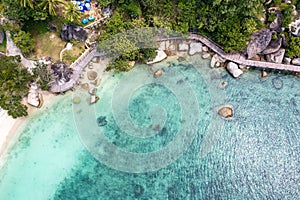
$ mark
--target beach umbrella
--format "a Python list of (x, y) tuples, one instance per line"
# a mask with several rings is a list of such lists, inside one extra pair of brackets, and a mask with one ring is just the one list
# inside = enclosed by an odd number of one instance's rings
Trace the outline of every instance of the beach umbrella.
[(92, 8), (91, 7), (90, 3), (86, 3), (85, 6), (88, 11)]
[(82, 24), (86, 24), (90, 21), (86, 18), (82, 20)]

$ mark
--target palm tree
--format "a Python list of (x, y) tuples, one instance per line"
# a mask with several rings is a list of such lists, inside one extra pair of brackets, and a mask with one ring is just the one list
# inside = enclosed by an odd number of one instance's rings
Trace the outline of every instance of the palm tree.
[(72, 3), (67, 3), (64, 12), (65, 17), (69, 22), (73, 22), (76, 23), (80, 21), (81, 14), (77, 6)]
[(21, 7), (27, 7), (27, 5), (31, 8), (33, 8), (34, 1), (32, 0), (18, 0), (19, 3)]
[(64, 5), (67, 3), (63, 0), (42, 0), (42, 2), (38, 5), (44, 10), (48, 10), (48, 13), (53, 16), (56, 16), (57, 14), (56, 10), (59, 6), (60, 5)]

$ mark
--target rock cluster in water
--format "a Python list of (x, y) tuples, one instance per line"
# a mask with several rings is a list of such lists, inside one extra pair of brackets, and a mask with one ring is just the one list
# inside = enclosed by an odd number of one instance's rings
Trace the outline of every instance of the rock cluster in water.
[(100, 128), (100, 126), (104, 126), (107, 125), (108, 122), (107, 121), (105, 116), (101, 116), (97, 118), (97, 124)]

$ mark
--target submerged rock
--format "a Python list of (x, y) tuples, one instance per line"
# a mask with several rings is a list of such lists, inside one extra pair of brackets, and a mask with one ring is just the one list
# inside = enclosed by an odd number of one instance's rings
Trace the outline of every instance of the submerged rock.
[(283, 85), (283, 81), (278, 77), (272, 79), (272, 84), (274, 88), (278, 90), (282, 89)]
[(197, 53), (201, 53), (202, 51), (202, 44), (200, 43), (192, 43), (190, 44), (189, 55), (193, 56), (191, 55), (193, 55)]
[(73, 99), (73, 103), (78, 104), (82, 101), (81, 100), (80, 97), (74, 97)]
[(187, 51), (189, 49), (189, 45), (185, 43), (180, 43), (178, 46), (178, 50), (181, 51)]
[(101, 116), (97, 118), (97, 123), (99, 127), (102, 126), (108, 125), (106, 124), (108, 123), (105, 116)]
[(95, 80), (97, 78), (98, 74), (96, 71), (88, 71), (87, 74), (88, 79), (91, 80)]
[(210, 54), (208, 53), (204, 53), (202, 56), (203, 59), (206, 59), (210, 58)]
[(160, 77), (160, 75), (161, 77), (163, 73), (162, 69), (159, 69), (155, 71), (154, 76), (156, 78)]
[(218, 114), (223, 117), (226, 118), (232, 117), (233, 115), (233, 108), (230, 106), (225, 106), (221, 107), (218, 111)]

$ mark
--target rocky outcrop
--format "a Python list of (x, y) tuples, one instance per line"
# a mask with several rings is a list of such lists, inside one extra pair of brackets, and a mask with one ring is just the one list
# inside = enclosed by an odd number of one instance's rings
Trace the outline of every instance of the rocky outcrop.
[(281, 16), (280, 12), (276, 12), (276, 16), (275, 20), (271, 23), (269, 24), (269, 28), (271, 31), (275, 31), (279, 32), (283, 29), (281, 28), (282, 24)]
[(39, 88), (37, 84), (36, 83), (32, 83), (30, 87), (30, 88), (27, 98), (27, 103), (32, 106), (36, 107), (40, 107), (42, 103), (42, 96), (39, 92)]
[(90, 102), (90, 104), (92, 104), (96, 103), (99, 99), (99, 97), (94, 95), (91, 95)]
[(202, 51), (202, 44), (200, 43), (192, 43), (190, 44), (189, 55), (193, 56), (191, 55), (193, 55), (197, 53), (201, 53)]
[(75, 40), (83, 42), (87, 39), (87, 31), (82, 28), (81, 27), (69, 24), (64, 24), (62, 28), (62, 31), (61, 36), (62, 40), (67, 41)]
[(202, 49), (203, 50), (201, 51), (208, 52), (208, 47), (207, 46), (203, 46)]
[(156, 50), (157, 54), (153, 61), (150, 61), (146, 63), (149, 64), (153, 64), (161, 61), (165, 59), (166, 57), (167, 59), (167, 54), (162, 50)]
[(283, 58), (283, 63), (286, 64), (291, 64), (291, 60), (293, 59), (286, 57)]
[(2, 44), (4, 40), (4, 32), (2, 31), (0, 31), (0, 44)]
[(232, 62), (229, 62), (226, 67), (229, 72), (234, 78), (238, 78), (242, 73), (243, 75), (243, 71), (240, 69), (239, 68), (237, 64)]
[(221, 64), (219, 63), (224, 63), (226, 60), (217, 54), (214, 54), (212, 57), (210, 66), (213, 68), (216, 67), (220, 67)]
[(218, 114), (223, 117), (226, 118), (234, 117), (233, 116), (233, 108), (230, 106), (225, 106), (221, 107), (218, 111)]
[(259, 53), (263, 51), (269, 44), (272, 38), (272, 34), (270, 30), (265, 28), (251, 35), (251, 40), (248, 45), (247, 47), (247, 51), (248, 59), (250, 59), (255, 56)]
[(268, 75), (268, 73), (267, 72), (263, 70), (262, 72), (261, 70), (261, 76), (262, 78), (266, 78)]
[(296, 58), (292, 59), (291, 63), (295, 65), (300, 65), (300, 58)]
[(271, 40), (271, 41), (265, 50), (262, 51), (262, 54), (270, 54), (278, 51), (280, 48), (282, 44), (282, 38), (280, 37), (275, 40)]
[(282, 48), (280, 49), (276, 52), (271, 54), (266, 55), (266, 58), (268, 62), (281, 63), (282, 63), (284, 56), (285, 53), (285, 49)]

